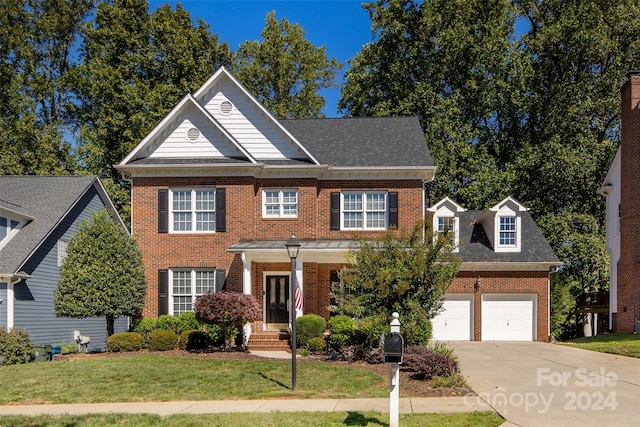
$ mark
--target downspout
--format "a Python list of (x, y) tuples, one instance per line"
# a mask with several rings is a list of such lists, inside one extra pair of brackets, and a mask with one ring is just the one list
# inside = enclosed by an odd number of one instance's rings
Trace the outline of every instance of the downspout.
[(554, 267), (551, 267), (551, 269), (548, 274), (548, 285), (547, 308), (548, 330), (548, 341), (551, 342), (551, 335), (550, 331), (551, 327), (550, 322), (551, 324), (551, 285), (551, 274), (557, 273), (559, 268), (558, 266)]

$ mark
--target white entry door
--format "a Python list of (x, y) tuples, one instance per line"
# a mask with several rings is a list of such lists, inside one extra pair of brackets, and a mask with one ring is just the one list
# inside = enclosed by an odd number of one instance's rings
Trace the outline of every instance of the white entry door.
[(484, 294), (482, 302), (482, 335), (481, 339), (484, 341), (531, 341), (535, 340), (536, 298), (536, 294)]
[(442, 312), (432, 319), (432, 339), (440, 341), (470, 341), (472, 338), (472, 310), (473, 294), (450, 294), (445, 296)]

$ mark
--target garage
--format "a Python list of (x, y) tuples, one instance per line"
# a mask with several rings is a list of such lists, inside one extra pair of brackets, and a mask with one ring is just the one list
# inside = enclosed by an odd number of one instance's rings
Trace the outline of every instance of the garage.
[(536, 294), (484, 294), (482, 297), (482, 341), (531, 341), (535, 340), (536, 332), (535, 327), (536, 323), (537, 301)]
[(443, 304), (443, 311), (432, 319), (432, 339), (440, 341), (470, 341), (472, 338), (472, 320), (473, 294), (450, 294), (445, 296)]

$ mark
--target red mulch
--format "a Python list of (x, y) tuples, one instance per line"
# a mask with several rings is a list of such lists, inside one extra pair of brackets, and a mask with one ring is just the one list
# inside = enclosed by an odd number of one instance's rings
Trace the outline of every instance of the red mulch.
[[(400, 373), (400, 393), (402, 397), (431, 397), (454, 396), (463, 396), (473, 391), (468, 388), (434, 388), (429, 381), (412, 379), (411, 372), (401, 368)], [(174, 350), (162, 352), (154, 352), (154, 354), (205, 359), (246, 360), (264, 360), (264, 358), (247, 352), (239, 351), (221, 351), (193, 352), (182, 350)], [(390, 376), (389, 366), (385, 364), (370, 364), (364, 361), (356, 362), (332, 361), (326, 356), (314, 356), (298, 359), (298, 363), (328, 363), (345, 365), (373, 371), (386, 378)], [(56, 360), (69, 360), (89, 358), (128, 357), (139, 355), (141, 352), (125, 352), (123, 353), (69, 354), (56, 356)]]

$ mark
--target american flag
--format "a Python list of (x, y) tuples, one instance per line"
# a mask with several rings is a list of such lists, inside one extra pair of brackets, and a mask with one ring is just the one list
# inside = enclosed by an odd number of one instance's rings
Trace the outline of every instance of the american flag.
[(303, 311), (303, 296), (301, 288), (297, 278), (295, 280), (295, 306), (296, 310)]

